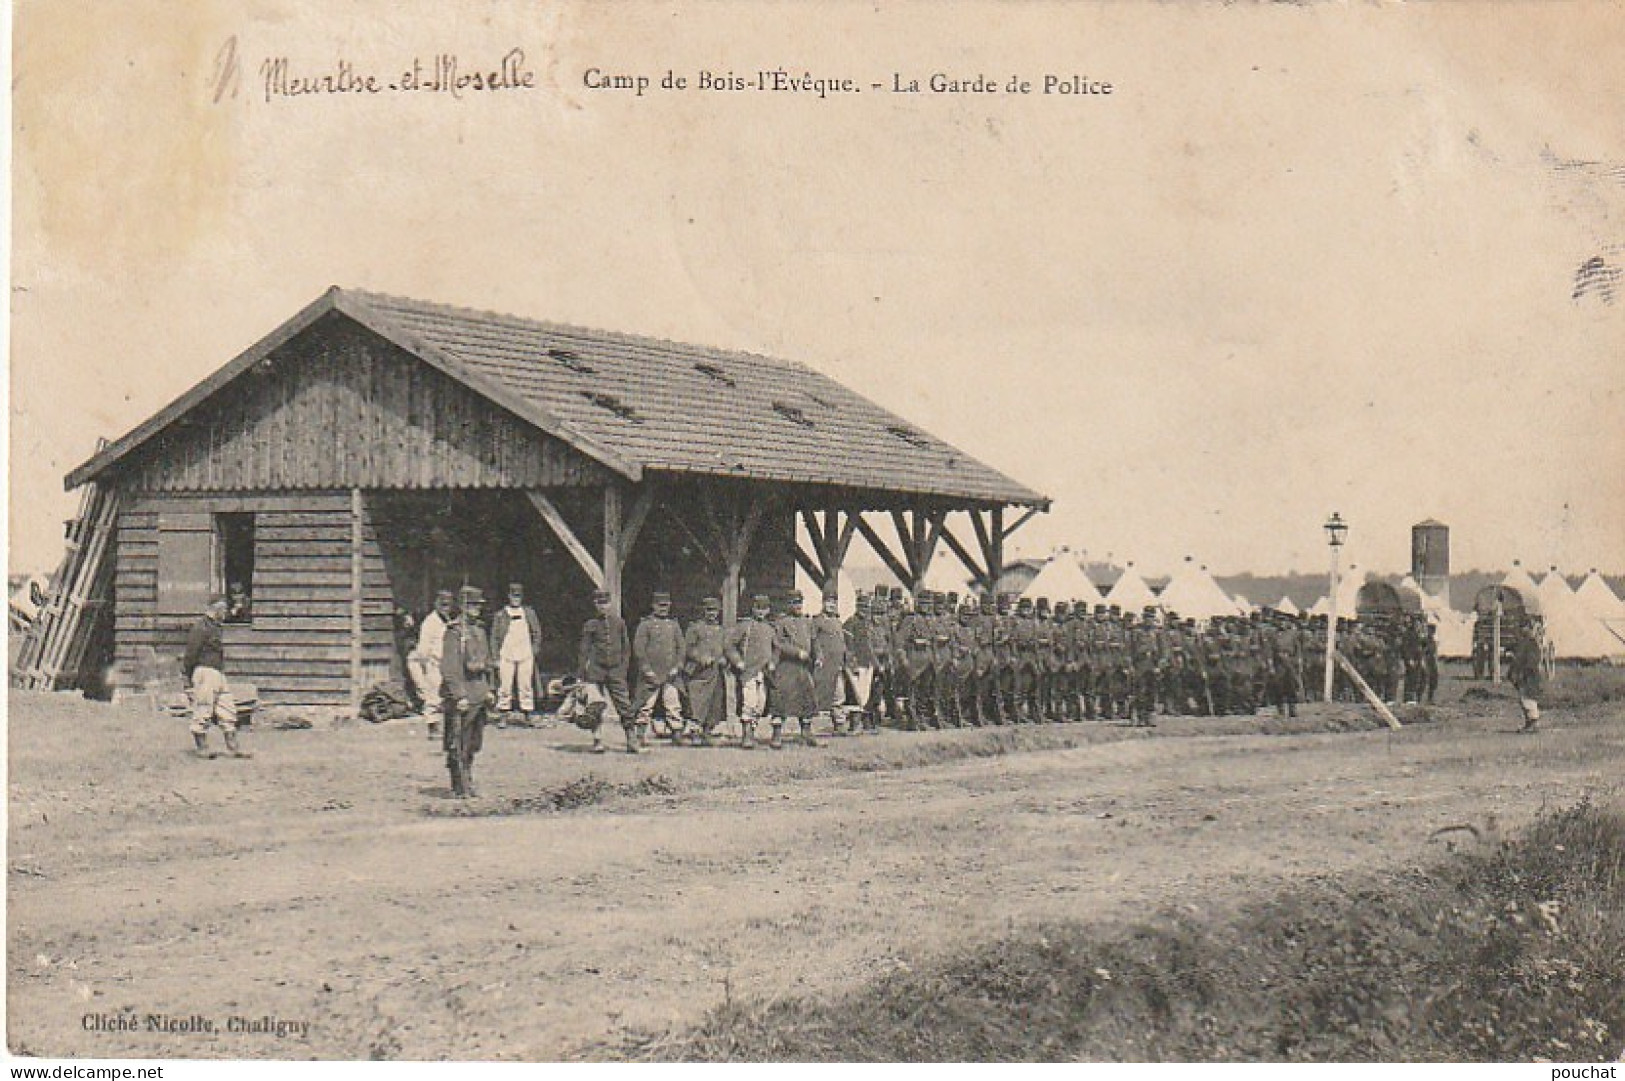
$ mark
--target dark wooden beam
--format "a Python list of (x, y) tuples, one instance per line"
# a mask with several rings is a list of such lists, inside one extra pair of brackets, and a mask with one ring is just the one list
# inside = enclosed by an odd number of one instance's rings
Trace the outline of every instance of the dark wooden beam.
[(864, 538), (874, 552), (886, 565), (904, 587), (912, 588), (914, 583), (908, 569), (863, 517), (861, 512), (850, 516), (849, 520)]
[(557, 508), (543, 492), (528, 489), (525, 494), (545, 522), (585, 572), (596, 588), (604, 588), (604, 571), (602, 567), (576, 535)]
[(842, 564), (848, 551), (855, 532), (854, 515), (850, 511), (846, 513), (845, 521), (841, 524), (836, 546), (836, 564)]
[(988, 528), (984, 523), (980, 512), (973, 510), (968, 512), (975, 533), (979, 548), (986, 561), (991, 554), (991, 545)]
[(803, 570), (822, 587), (827, 581), (827, 573), (812, 554), (808, 553), (798, 540), (794, 546), (793, 553), (796, 560)]
[(1001, 538), (1007, 538), (1033, 518), (1040, 512), (1037, 508), (1029, 508), (1025, 512), (1016, 522), (1007, 528), (1002, 530)]
[(1004, 551), (1004, 541), (1007, 534), (1004, 529), (1004, 507), (993, 508), (990, 514), (989, 531), (990, 535), (987, 550), (987, 561), (989, 574), (992, 579), (991, 593), (996, 593), (998, 581), (1002, 576), (1005, 568)]
[(977, 563), (968, 550), (951, 531), (945, 521), (939, 530), (941, 538), (983, 588), (990, 588), (988, 574), (985, 568)]
[(720, 570), (725, 566), (722, 554), (714, 541), (703, 540), (694, 530), (683, 516), (675, 511), (670, 505), (663, 500), (660, 506), (667, 520), (674, 522), (693, 544), (700, 559)]
[(802, 525), (808, 536), (821, 567), (827, 567), (832, 561), (826, 530), (816, 517), (816, 512), (803, 508), (797, 512)]

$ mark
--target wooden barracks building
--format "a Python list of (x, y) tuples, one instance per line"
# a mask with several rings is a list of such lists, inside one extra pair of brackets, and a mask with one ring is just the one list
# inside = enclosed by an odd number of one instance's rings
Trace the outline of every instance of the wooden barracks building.
[(374, 681), (400, 677), (393, 622), (396, 606), (422, 613), (437, 588), (480, 585), (497, 604), (508, 581), (522, 581), (544, 621), (544, 670), (568, 670), (593, 589), (605, 588), (634, 620), (656, 589), (670, 589), (678, 616), (694, 618), (702, 596), (720, 594), (730, 621), (743, 594), (792, 590), (797, 562), (817, 581), (832, 582), (854, 538), (862, 536), (905, 586), (919, 584), (939, 544), (948, 546), (984, 588), (1001, 576), (1007, 536), (1050, 501), (805, 366), (771, 358), (589, 330), (334, 288), (187, 393), (66, 476), (68, 489), (95, 484), (108, 504), (112, 657), (126, 669), (153, 655), (177, 655), (209, 595), (241, 581), (252, 595), (251, 618), (226, 627), (227, 676), (255, 684), (264, 703), (347, 704)]

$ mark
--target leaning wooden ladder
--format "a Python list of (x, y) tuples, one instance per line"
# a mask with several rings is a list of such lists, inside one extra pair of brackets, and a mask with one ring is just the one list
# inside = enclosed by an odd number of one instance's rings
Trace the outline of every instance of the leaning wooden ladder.
[(110, 614), (114, 561), (109, 556), (117, 519), (117, 494), (92, 483), (86, 487), (77, 517), (68, 525), (65, 555), (52, 584), (52, 592), (21, 645), (12, 684), (25, 689), (46, 690), (65, 689), (78, 681), (88, 652), (104, 618)]

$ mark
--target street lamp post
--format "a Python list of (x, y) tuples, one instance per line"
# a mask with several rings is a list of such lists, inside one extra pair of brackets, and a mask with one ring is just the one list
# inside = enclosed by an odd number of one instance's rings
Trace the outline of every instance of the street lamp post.
[(1335, 511), (1324, 525), (1331, 551), (1330, 589), (1328, 595), (1329, 607), (1324, 670), (1323, 701), (1332, 701), (1338, 616), (1339, 555), (1348, 530), (1348, 524)]

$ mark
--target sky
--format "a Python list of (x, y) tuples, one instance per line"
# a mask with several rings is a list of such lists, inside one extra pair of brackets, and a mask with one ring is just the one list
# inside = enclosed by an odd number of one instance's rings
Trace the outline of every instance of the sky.
[[(1625, 8), (1516, 1), (1492, 5), (894, 4), (203, 3), (192, 5), (24, 0), (15, 15), (9, 504), (11, 569), (50, 569), (77, 501), (61, 477), (335, 284), (784, 357), (810, 364), (1053, 499), (1053, 509), (1015, 534), (1012, 555), (1042, 555), (1058, 544), (1165, 573), (1190, 554), (1218, 573), (1318, 570), (1329, 562), (1321, 524), (1334, 509), (1351, 523), (1346, 562), (1389, 572), (1407, 569), (1410, 525), (1431, 517), (1451, 525), (1454, 566), (1625, 570), (1625, 279), (1625, 133), (1616, 101), (1625, 66)], [(260, 63), (285, 56), (294, 72), (396, 71), (444, 53), (487, 68), (520, 47), (536, 88), (471, 95), (316, 95), (265, 100)], [(778, 69), (858, 82), (852, 95), (589, 90), (585, 75)], [(1035, 81), (1034, 94), (891, 94), (891, 84), (937, 73)], [(1042, 95), (1044, 73), (1112, 82), (1112, 95)], [(1596, 257), (1615, 285), (1574, 295), (1578, 267)], [(233, 41), (240, 78), (215, 100), (219, 59)]]

